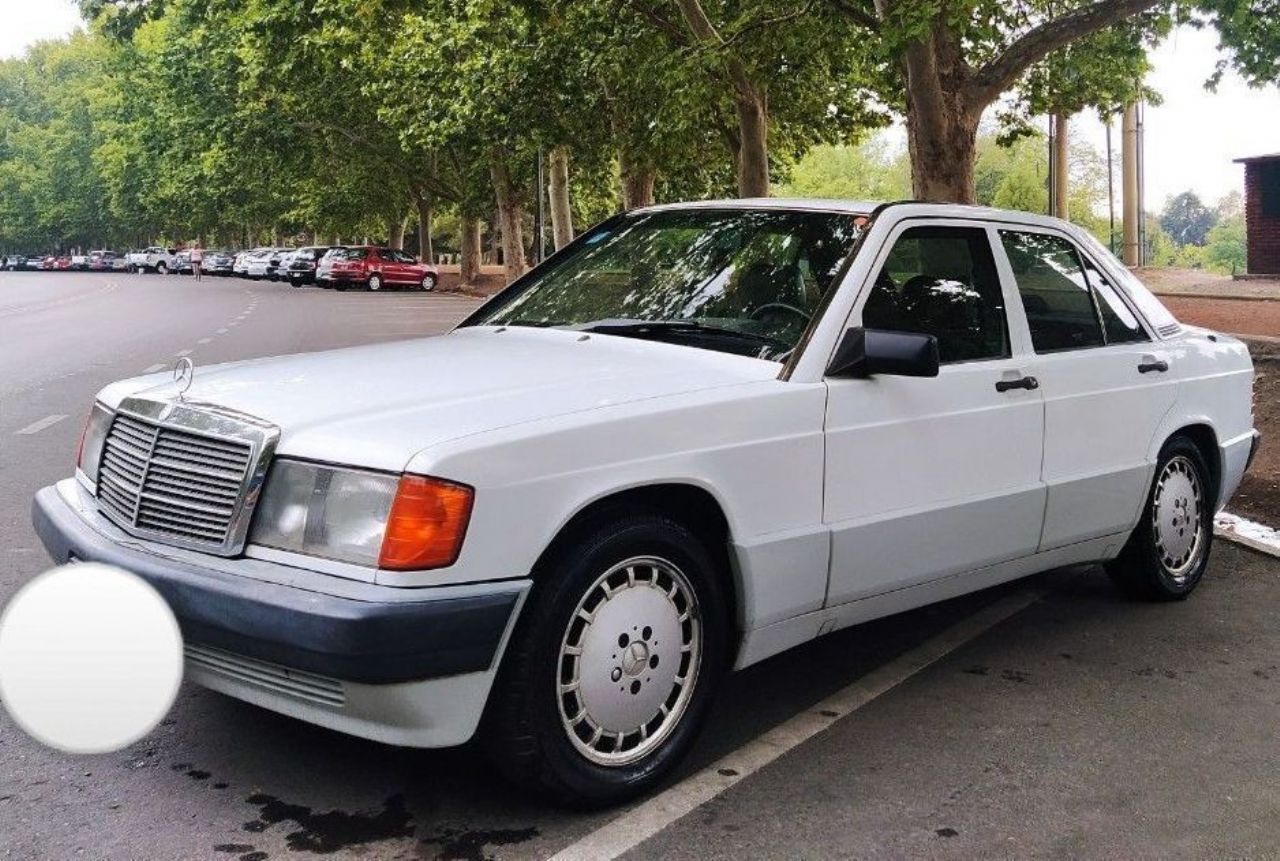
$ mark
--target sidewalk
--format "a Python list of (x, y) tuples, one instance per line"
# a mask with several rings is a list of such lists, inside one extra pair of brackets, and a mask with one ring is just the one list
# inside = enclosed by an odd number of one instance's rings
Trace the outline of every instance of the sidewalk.
[(1256, 300), (1280, 300), (1280, 278), (1237, 280), (1230, 276), (1199, 270), (1164, 267), (1143, 267), (1132, 271), (1155, 294), (1165, 296), (1188, 296), (1219, 299)]

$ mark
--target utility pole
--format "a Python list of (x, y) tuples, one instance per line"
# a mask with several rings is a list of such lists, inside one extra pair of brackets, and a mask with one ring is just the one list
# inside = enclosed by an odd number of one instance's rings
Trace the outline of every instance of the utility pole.
[(1139, 225), (1142, 209), (1140, 198), (1139, 167), (1139, 146), (1138, 111), (1136, 102), (1125, 106), (1122, 117), (1122, 226), (1123, 234), (1122, 259), (1126, 266), (1135, 267), (1141, 264), (1141, 251)]
[(1052, 181), (1053, 191), (1051, 195), (1052, 213), (1055, 217), (1065, 220), (1069, 218), (1068, 195), (1069, 140), (1068, 133), (1068, 120), (1065, 113), (1058, 112), (1053, 115), (1053, 136)]

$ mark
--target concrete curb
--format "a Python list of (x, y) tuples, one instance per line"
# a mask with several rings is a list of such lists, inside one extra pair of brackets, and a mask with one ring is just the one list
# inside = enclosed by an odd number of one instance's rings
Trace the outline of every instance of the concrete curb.
[(1275, 559), (1280, 559), (1280, 551), (1262, 542), (1236, 534), (1230, 531), (1215, 527), (1214, 533), (1216, 537), (1236, 545)]
[(1189, 292), (1151, 291), (1161, 298), (1179, 298), (1209, 300), (1250, 301), (1280, 301), (1280, 295), (1268, 296), (1244, 294), (1232, 294)]

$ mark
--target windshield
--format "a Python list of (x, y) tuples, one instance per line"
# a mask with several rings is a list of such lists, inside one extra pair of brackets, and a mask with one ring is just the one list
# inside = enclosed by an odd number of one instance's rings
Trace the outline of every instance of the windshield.
[(586, 235), (569, 253), (502, 294), (467, 324), (559, 327), (662, 340), (780, 361), (794, 348), (849, 253), (865, 219), (849, 213), (734, 209), (684, 209), (641, 213), (606, 222)]

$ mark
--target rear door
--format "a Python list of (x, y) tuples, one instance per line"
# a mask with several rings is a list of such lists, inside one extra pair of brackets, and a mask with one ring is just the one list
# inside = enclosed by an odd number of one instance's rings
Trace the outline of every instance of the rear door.
[(1035, 355), (1030, 362), (1045, 402), (1045, 442), (1042, 475), (1048, 491), (1041, 551), (1130, 530), (1134, 524), (1149, 487), (1151, 465), (1147, 460), (1159, 422), (1174, 404), (1177, 386), (1170, 353), (1153, 339), (1098, 265), (1063, 233), (1034, 226), (1000, 229), (1001, 268), (1016, 282)]
[(1007, 309), (1017, 296), (997, 275), (990, 228), (976, 222), (911, 220), (891, 232), (874, 268), (874, 282), (860, 306), (861, 324), (868, 328), (926, 333), (937, 336), (942, 367), (936, 379), (878, 375), (867, 379), (828, 379), (824, 518), (832, 530), (831, 567), (827, 604), (831, 606), (1033, 554), (1040, 539), (1045, 491), (1040, 476), (1044, 407), (1026, 366), (1028, 351), (1022, 331), (1010, 328)]

